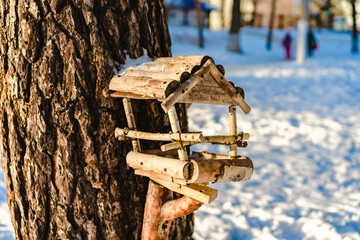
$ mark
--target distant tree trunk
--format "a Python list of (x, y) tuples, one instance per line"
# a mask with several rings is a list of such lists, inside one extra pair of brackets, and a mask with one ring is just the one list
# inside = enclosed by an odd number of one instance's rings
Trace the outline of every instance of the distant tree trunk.
[(272, 33), (274, 24), (275, 14), (276, 4), (276, 0), (272, 0), (271, 5), (271, 10), (269, 22), (268, 32), (267, 37), (266, 48), (267, 50), (271, 50), (272, 46)]
[(204, 46), (204, 37), (203, 33), (204, 23), (204, 19), (203, 12), (201, 6), (201, 1), (199, 0), (195, 0), (195, 4), (196, 18), (197, 25), (199, 36), (198, 43), (200, 48), (203, 48)]
[(358, 34), (356, 18), (356, 0), (351, 0), (352, 10), (352, 17), (353, 21), (352, 32), (352, 47), (351, 52), (354, 53), (358, 53)]
[[(163, 1), (146, 0), (136, 1), (125, 1), (105, 0), (101, 1), (25, 0), (1, 0), (0, 5), (0, 146), (4, 176), (7, 189), (7, 198), (16, 239), (140, 239), (148, 179), (136, 176), (126, 165), (125, 155), (131, 148), (130, 142), (120, 142), (114, 139), (114, 128), (127, 126), (121, 101), (107, 97), (106, 89), (115, 69), (119, 70), (127, 57), (138, 58), (144, 54), (144, 48), (150, 57), (170, 56), (170, 39), (165, 18)], [(138, 130), (170, 132), (169, 123), (157, 101), (133, 101)], [(174, 222), (170, 232), (170, 239), (191, 239), (193, 228), (193, 216), (189, 215)], [(187, 128), (185, 107), (181, 105), (179, 109), (183, 132)], [(158, 148), (159, 144), (143, 142), (143, 149)]]
[(221, 25), (223, 29), (225, 26), (225, 0), (221, 0)]
[(253, 0), (253, 5), (254, 7), (251, 15), (250, 26), (254, 26), (255, 24), (256, 17), (257, 5), (257, 0)]
[(230, 34), (228, 48), (230, 51), (241, 52), (241, 49), (239, 43), (239, 33), (241, 26), (241, 21), (240, 0), (233, 0), (232, 17), (230, 30)]

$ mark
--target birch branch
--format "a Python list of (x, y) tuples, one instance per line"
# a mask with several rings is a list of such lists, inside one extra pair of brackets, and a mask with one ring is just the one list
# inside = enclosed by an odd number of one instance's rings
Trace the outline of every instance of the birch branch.
[(119, 128), (115, 128), (115, 137), (119, 139), (121, 141), (126, 139), (124, 138), (139, 139), (147, 140), (160, 141), (181, 141), (179, 140), (188, 141), (200, 141), (203, 139), (203, 135), (200, 133), (151, 133), (132, 130)]
[(175, 142), (167, 144), (162, 145), (161, 148), (162, 151), (168, 151), (173, 149), (177, 149), (182, 146), (191, 146), (196, 144), (205, 143), (220, 144), (225, 145), (238, 144), (244, 140), (246, 140), (250, 138), (250, 137), (249, 133), (241, 133), (234, 136), (206, 136), (202, 138), (204, 139), (197, 141), (191, 141)]

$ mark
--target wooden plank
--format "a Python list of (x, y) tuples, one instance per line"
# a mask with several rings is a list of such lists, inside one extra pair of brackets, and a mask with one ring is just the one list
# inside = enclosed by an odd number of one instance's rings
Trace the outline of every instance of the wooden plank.
[(217, 190), (203, 185), (196, 184), (186, 185), (182, 185), (162, 180), (154, 178), (152, 178), (152, 180), (165, 187), (173, 191), (189, 197), (204, 203), (208, 204), (215, 200), (217, 196)]
[(168, 176), (151, 171), (139, 170), (136, 169), (134, 173), (137, 175), (143, 176), (146, 177), (159, 179), (165, 181), (171, 182), (183, 185), (185, 185), (187, 184), (185, 180), (184, 179), (180, 179), (169, 176)]
[(186, 82), (182, 84), (162, 102), (161, 106), (165, 112), (168, 112), (171, 107), (175, 105), (176, 102), (180, 99), (187, 93), (202, 79), (209, 73), (210, 69), (210, 65), (213, 65), (210, 60), (208, 60), (201, 69), (191, 76)]
[(187, 93), (177, 100), (178, 103), (198, 103), (202, 104), (223, 105), (227, 105), (227, 106), (236, 104), (232, 98), (226, 94), (226, 93), (223, 89), (218, 86), (216, 87), (212, 87), (196, 85), (196, 86)]
[(117, 138), (121, 138), (120, 140), (124, 140), (121, 137), (126, 136), (124, 137), (130, 138), (147, 140), (160, 141), (181, 141), (179, 140), (186, 141), (200, 141), (204, 138), (203, 137), (202, 133), (154, 133), (144, 132), (126, 129), (119, 128), (115, 128), (115, 137)]
[(217, 66), (212, 65), (210, 66), (211, 68), (210, 73), (216, 80), (219, 84), (225, 91), (236, 103), (244, 112), (246, 114), (248, 114), (251, 110), (250, 106), (248, 105), (242, 97), (232, 85), (230, 84), (216, 67)]
[(147, 96), (157, 98), (165, 98), (169, 96), (179, 85), (179, 81), (171, 79), (156, 79), (143, 77), (125, 76), (118, 75), (112, 78), (109, 86), (109, 90), (132, 93), (143, 96)]

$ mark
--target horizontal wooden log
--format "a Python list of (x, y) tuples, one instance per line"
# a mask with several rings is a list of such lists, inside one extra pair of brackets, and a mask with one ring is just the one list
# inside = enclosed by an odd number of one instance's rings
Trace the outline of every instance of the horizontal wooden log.
[(200, 133), (153, 133), (137, 131), (127, 129), (117, 128), (115, 130), (115, 137), (120, 139), (118, 140), (125, 140), (123, 137), (135, 139), (151, 140), (156, 141), (202, 141), (203, 137), (204, 136)]
[(200, 67), (208, 60), (212, 61), (213, 62), (212, 58), (208, 56), (180, 56), (176, 57), (164, 57), (155, 59), (153, 62), (145, 63), (140, 65), (141, 68), (144, 69), (152, 71), (164, 72), (173, 73), (181, 73), (186, 71), (189, 72), (195, 72), (194, 68)]
[(152, 180), (165, 187), (173, 191), (189, 197), (191, 198), (207, 204), (211, 203), (212, 201), (216, 199), (217, 195), (217, 190), (203, 185), (196, 184), (186, 185), (182, 185), (166, 181), (161, 180), (154, 178), (152, 178)]
[(153, 61), (155, 62), (168, 63), (180, 64), (178, 63), (186, 63), (192, 65), (201, 65), (202, 60), (209, 56), (204, 55), (201, 55), (197, 56), (186, 56), (168, 57), (163, 57), (157, 58)]
[(171, 107), (175, 105), (178, 101), (180, 99), (199, 83), (198, 82), (202, 79), (209, 73), (210, 69), (210, 65), (213, 65), (210, 60), (205, 63), (201, 69), (191, 76), (186, 82), (182, 84), (162, 102), (161, 106), (165, 112), (168, 112)]
[(156, 99), (158, 98), (147, 96), (145, 96), (137, 94), (125, 92), (121, 92), (117, 91), (117, 92), (110, 93), (111, 98), (112, 97), (119, 98), (124, 98), (139, 99), (143, 100), (150, 99)]
[(232, 159), (211, 159), (199, 160), (195, 159), (191, 162), (195, 162), (194, 167), (193, 173), (191, 177), (187, 182), (190, 183), (198, 183), (207, 184), (210, 182), (231, 182), (244, 181), (249, 180), (251, 176), (253, 171), (253, 164), (250, 158), (244, 157), (239, 157)]
[(141, 170), (136, 173), (144, 176), (153, 177), (172, 182), (177, 182), (181, 184), (188, 183), (197, 183), (206, 184), (210, 182), (246, 181), (251, 177), (253, 170), (253, 164), (250, 158), (239, 156), (233, 159), (207, 159), (197, 158), (190, 161), (183, 161), (176, 159), (163, 157), (135, 152), (129, 152), (126, 159), (128, 165), (136, 170)]
[(165, 157), (161, 157), (156, 155), (152, 155), (135, 152), (132, 151), (127, 154), (126, 159), (127, 165), (137, 170), (152, 171), (156, 173), (168, 176), (175, 178), (187, 180), (191, 177), (192, 172), (190, 171), (193, 169), (192, 162), (185, 161), (181, 161), (177, 159)]
[(189, 141), (175, 142), (167, 144), (162, 145), (161, 148), (162, 151), (168, 151), (173, 149), (177, 149), (182, 146), (189, 146), (202, 143), (206, 143), (219, 144), (226, 145), (237, 144), (242, 141), (250, 138), (250, 134), (246, 133), (242, 133), (235, 136), (220, 136), (222, 135), (216, 136), (204, 136), (202, 140), (196, 141)]
[(241, 93), (238, 93), (235, 87), (230, 84), (216, 67), (215, 65), (211, 65), (211, 70), (210, 72), (211, 74), (216, 80), (219, 84), (235, 102), (244, 112), (246, 114), (248, 114), (249, 113), (251, 109), (250, 107), (245, 101), (240, 94)]
[(171, 79), (157, 79), (142, 77), (123, 76), (119, 75), (112, 78), (109, 86), (109, 90), (121, 92), (125, 92), (132, 93), (138, 95), (152, 97), (160, 99), (168, 97), (179, 85), (179, 81)]
[(179, 81), (182, 73), (178, 72), (177, 73), (173, 72), (166, 72), (152, 71), (148, 71), (140, 69), (132, 68), (127, 69), (122, 75), (125, 76), (132, 76), (145, 77), (149, 77), (155, 79), (171, 79)]

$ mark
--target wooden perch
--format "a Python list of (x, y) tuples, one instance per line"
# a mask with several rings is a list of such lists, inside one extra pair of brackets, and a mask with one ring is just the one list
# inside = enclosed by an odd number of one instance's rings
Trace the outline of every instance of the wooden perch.
[(183, 96), (187, 93), (193, 88), (194, 88), (196, 84), (205, 77), (205, 76), (210, 70), (210, 65), (213, 65), (209, 59), (200, 69), (199, 71), (198, 71), (189, 78), (186, 82), (182, 84), (162, 102), (161, 106), (162, 106), (163, 110), (167, 113), (171, 107), (175, 105), (178, 101)]
[(125, 140), (125, 138), (138, 139), (148, 140), (159, 141), (181, 141), (179, 140), (186, 141), (200, 141), (203, 139), (203, 135), (200, 133), (152, 133), (137, 131), (127, 129), (117, 128), (115, 130), (115, 137), (119, 139), (120, 140)]
[(230, 84), (230, 82), (225, 79), (225, 78), (217, 68), (214, 64), (210, 65), (211, 68), (210, 72), (211, 74), (216, 80), (219, 84), (227, 93), (234, 101), (236, 105), (240, 106), (241, 109), (247, 114), (249, 113), (251, 109), (247, 103), (244, 100), (240, 94), (241, 93), (238, 93), (235, 87)]
[(182, 146), (189, 146), (202, 143), (206, 143), (219, 144), (228, 145), (237, 144), (242, 141), (250, 138), (250, 135), (247, 133), (241, 133), (234, 136), (204, 136), (201, 140), (197, 141), (189, 141), (175, 142), (167, 144), (162, 145), (161, 148), (162, 151), (168, 151), (173, 149), (177, 149)]
[(175, 218), (184, 216), (193, 212), (199, 208), (203, 203), (194, 199), (189, 198), (185, 196), (175, 200), (166, 201), (168, 195), (165, 188), (152, 181), (150, 181), (149, 184), (147, 196), (147, 200), (145, 205), (144, 218), (142, 228), (142, 240), (163, 240), (167, 239), (170, 227), (172, 222)]
[(179, 81), (171, 79), (155, 79), (146, 77), (142, 77), (124, 76), (119, 75), (114, 77), (113, 77), (111, 81), (109, 86), (109, 90), (117, 91), (122, 92), (126, 92), (130, 93), (144, 96), (148, 96), (158, 98), (165, 98), (171, 94), (179, 85)]

